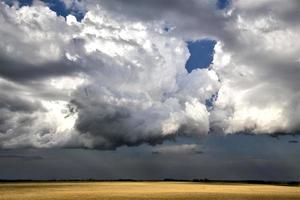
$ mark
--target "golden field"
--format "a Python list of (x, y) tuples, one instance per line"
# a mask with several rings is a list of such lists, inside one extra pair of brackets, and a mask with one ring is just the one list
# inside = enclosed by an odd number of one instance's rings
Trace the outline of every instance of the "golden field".
[(237, 184), (198, 183), (182, 182), (58, 182), (30, 183), (4, 183), (0, 184), (0, 200), (84, 200), (104, 200), (137, 199), (179, 199), (190, 200), (194, 199), (201, 200), (270, 200), (279, 199), (281, 200), (300, 199), (300, 187), (281, 186), (271, 185)]

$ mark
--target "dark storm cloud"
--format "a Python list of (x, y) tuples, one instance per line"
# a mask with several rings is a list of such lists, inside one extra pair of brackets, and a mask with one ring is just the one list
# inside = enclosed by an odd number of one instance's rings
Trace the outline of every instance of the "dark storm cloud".
[[(171, 28), (175, 35), (179, 35), (187, 39), (198, 39), (202, 37), (218, 37), (221, 32), (225, 38), (225, 30), (220, 30), (225, 26), (226, 18), (224, 18), (223, 11), (217, 9), (217, 1), (213, 0), (211, 1), (203, 0), (199, 1), (195, 0), (188, 1), (180, 0), (175, 1), (169, 0), (156, 0), (152, 1), (142, 0), (143, 1), (135, 0), (124, 1), (120, 0), (105, 0), (100, 3), (106, 9), (115, 14), (116, 17), (121, 17), (138, 20), (147, 21), (165, 21), (165, 27), (175, 27), (175, 29)], [(96, 1), (85, 1), (91, 7), (98, 3)]]
[[(85, 107), (87, 105), (77, 104), (77, 108), (80, 112), (78, 114), (78, 119), (75, 127), (79, 130), (83, 137), (91, 138), (89, 148), (108, 149), (114, 149), (117, 147), (125, 145), (130, 146), (135, 146), (139, 145), (143, 143), (147, 143), (152, 145), (159, 144), (163, 143), (164, 140), (169, 139), (174, 139), (175, 135), (167, 135), (165, 136), (161, 135), (158, 129), (155, 133), (152, 129), (147, 132), (147, 130), (143, 130), (147, 125), (147, 118), (140, 116), (140, 118), (138, 119), (133, 118), (134, 113), (126, 107), (113, 107), (109, 104), (105, 104), (97, 103), (97, 108), (93, 107)], [(76, 105), (76, 101), (72, 103)]]
[(23, 99), (17, 95), (10, 95), (8, 94), (4, 95), (5, 93), (1, 93), (3, 94), (3, 96), (0, 96), (0, 105), (1, 109), (6, 109), (12, 112), (19, 112), (32, 113), (40, 109), (42, 109), (42, 105), (38, 102), (32, 102), (28, 100), (24, 99)]
[(39, 64), (32, 64), (14, 60), (3, 57), (0, 57), (0, 76), (18, 82), (34, 81), (36, 80), (60, 76), (71, 75), (77, 72), (80, 72), (81, 70), (77, 63), (72, 62), (66, 59), (61, 61), (55, 62), (50, 62)]
[(279, 25), (286, 26), (299, 26), (299, 22), (298, 20), (300, 16), (299, 13), (300, 4), (298, 0), (290, 0), (287, 4), (283, 5), (280, 1), (274, 0), (276, 1), (260, 1), (253, 3), (250, 1), (244, 1), (234, 0), (235, 3), (239, 4), (244, 11), (246, 13), (251, 16), (259, 15), (261, 16), (267, 13), (269, 15), (276, 18), (281, 20), (283, 23)]
[[(102, 5), (106, 6), (113, 11), (122, 11), (125, 16), (133, 16), (139, 19), (150, 20), (162, 19), (166, 15), (172, 12), (181, 15), (186, 16), (190, 16), (192, 20), (196, 17), (202, 20), (209, 19), (213, 18), (213, 13), (207, 14), (209, 13), (205, 13), (197, 12), (201, 9), (206, 8), (205, 4), (209, 4), (208, 2), (204, 1), (201, 2), (192, 0), (188, 2), (181, 0), (176, 1), (170, 0), (158, 0), (148, 1), (130, 0), (125, 2), (121, 0), (114, 0), (112, 1), (104, 1)], [(210, 4), (211, 8), (215, 8), (213, 7), (217, 4)]]

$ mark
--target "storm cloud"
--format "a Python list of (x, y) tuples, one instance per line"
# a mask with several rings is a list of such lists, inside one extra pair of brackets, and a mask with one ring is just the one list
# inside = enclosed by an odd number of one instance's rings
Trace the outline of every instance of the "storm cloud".
[[(166, 140), (174, 140), (178, 137), (203, 137), (212, 132), (231, 134), (245, 132), (253, 134), (294, 134), (300, 131), (300, 44), (298, 40), (300, 26), (295, 19), (296, 7), (300, 5), (296, 0), (284, 5), (278, 0), (265, 0), (253, 4), (248, 1), (234, 0), (221, 10), (216, 1), (152, 1), (75, 1), (65, 0), (66, 7), (86, 14), (80, 22), (71, 14), (65, 17), (59, 16), (44, 3), (37, 0), (30, 6), (8, 5), (1, 1), (0, 6), (0, 148), (36, 147), (59, 147), (113, 149), (124, 145), (134, 146), (146, 143), (153, 145), (161, 144)], [(210, 66), (188, 72), (185, 65), (190, 55), (186, 42), (195, 40), (210, 39), (216, 41), (213, 60)], [(194, 147), (185, 146), (183, 151), (198, 152)], [(159, 148), (156, 152), (174, 151)], [(211, 106), (207, 105), (207, 100), (211, 101)]]

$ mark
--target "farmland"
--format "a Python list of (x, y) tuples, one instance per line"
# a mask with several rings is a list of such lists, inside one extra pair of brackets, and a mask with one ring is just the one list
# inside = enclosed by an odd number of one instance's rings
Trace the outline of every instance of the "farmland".
[(39, 183), (30, 182), (26, 183), (4, 183), (0, 184), (0, 200), (36, 200), (40, 199), (49, 200), (58, 200), (62, 199), (67, 200), (75, 200), (79, 199), (90, 200), (102, 199), (100, 200), (139, 199), (180, 199), (227, 200), (244, 200), (257, 200), (255, 199), (263, 200), (286, 199), (284, 200), (295, 199), (300, 199), (300, 187), (296, 186), (261, 185), (249, 184), (198, 183), (184, 182), (47, 182)]

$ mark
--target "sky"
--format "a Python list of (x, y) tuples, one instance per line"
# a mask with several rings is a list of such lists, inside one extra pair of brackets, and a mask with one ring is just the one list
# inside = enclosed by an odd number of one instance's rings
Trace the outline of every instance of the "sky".
[(299, 1), (261, 0), (255, 2), (248, 0), (152, 0), (88, 0), (1, 0), (0, 8), (0, 179), (162, 179), (166, 178), (183, 179), (249, 180), (300, 181), (300, 146), (298, 142), (300, 127), (300, 82)]

